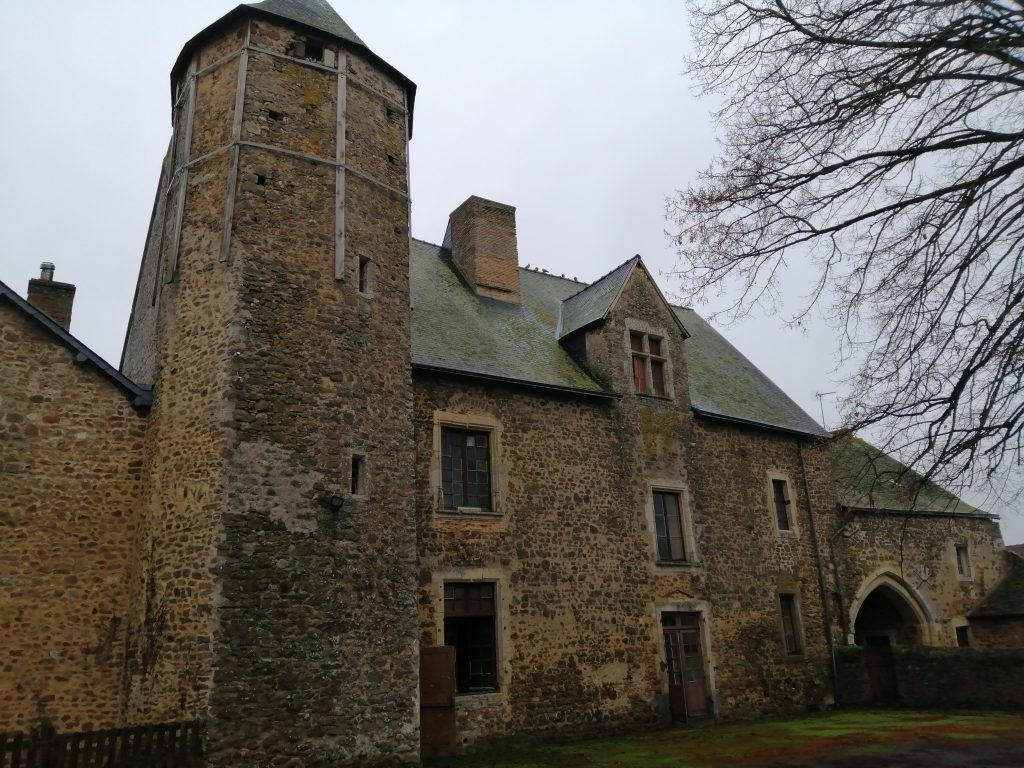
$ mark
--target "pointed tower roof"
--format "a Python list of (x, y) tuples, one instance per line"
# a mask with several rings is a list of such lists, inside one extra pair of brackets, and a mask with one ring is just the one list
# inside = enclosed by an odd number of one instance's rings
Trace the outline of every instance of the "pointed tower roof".
[(366, 47), (364, 43), (352, 29), (325, 0), (263, 0), (260, 2), (244, 3), (246, 6), (296, 22), (332, 36)]
[(412, 119), (416, 88), (415, 84), (394, 67), (372, 51), (326, 0), (262, 0), (261, 2), (243, 3), (201, 31), (184, 45), (171, 71), (171, 90), (172, 106), (175, 95), (175, 84), (186, 70), (192, 52), (201, 41), (247, 14), (274, 17), (298, 24), (322, 35), (326, 35), (362, 49), (372, 61), (402, 84), (407, 94), (409, 117), (409, 136), (412, 136)]

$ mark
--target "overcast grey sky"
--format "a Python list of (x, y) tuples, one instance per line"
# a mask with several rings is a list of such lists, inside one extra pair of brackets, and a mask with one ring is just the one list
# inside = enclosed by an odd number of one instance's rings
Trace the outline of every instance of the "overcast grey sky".
[[(664, 198), (691, 181), (716, 149), (707, 104), (695, 100), (682, 73), (688, 26), (682, 0), (649, 0), (634, 3), (576, 0), (489, 3), (466, 0), (334, 0), (335, 8), (369, 46), (418, 84), (411, 168), (414, 236), (433, 242), (441, 241), (449, 213), (471, 193), (517, 206), (520, 262), (590, 281), (638, 252), (655, 275), (674, 269), (676, 259), (665, 234)], [(22, 293), (44, 259), (57, 264), (56, 278), (78, 285), (72, 331), (113, 364), (118, 364), (161, 161), (171, 132), (168, 71), (185, 41), (238, 4), (235, 0), (98, 0), (0, 1), (9, 34), (0, 50), (0, 98), (6, 118), (0, 122), (0, 224), (0, 278)], [(800, 330), (786, 329), (779, 318), (764, 317), (724, 330), (728, 338), (817, 420), (822, 416), (814, 393), (840, 389), (833, 374), (833, 333), (822, 323)], [(1009, 513), (1003, 521), (1007, 541), (1024, 541), (1024, 516)], [(824, 398), (826, 426), (836, 427), (835, 397)], [(672, 300), (672, 280), (661, 276), (661, 286)], [(696, 306), (706, 315), (716, 306)]]

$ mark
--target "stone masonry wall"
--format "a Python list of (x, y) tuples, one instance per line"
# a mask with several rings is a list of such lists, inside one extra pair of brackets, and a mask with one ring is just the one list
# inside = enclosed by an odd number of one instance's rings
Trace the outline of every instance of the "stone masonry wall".
[[(714, 641), (718, 647), (717, 682), (723, 709), (738, 716), (753, 716), (820, 706), (832, 695), (827, 669), (829, 655), (815, 555), (797, 437), (698, 418), (694, 444), (693, 485), (697, 532), (706, 561), (707, 585), (716, 613)], [(835, 498), (826, 446), (805, 439), (803, 454), (811, 505), (820, 540), (834, 517)], [(804, 653), (794, 656), (786, 654), (782, 645), (778, 594), (797, 595), (802, 628)], [(791, 497), (790, 511), (795, 517), (795, 535), (778, 531), (770, 498), (770, 476), (786, 479)]]
[(5, 533), (0, 559), (0, 731), (25, 730), (40, 719), (49, 718), (61, 731), (106, 728), (123, 724), (122, 682), (126, 640), (127, 586), (141, 486), (141, 470), (146, 414), (133, 409), (125, 393), (95, 369), (74, 363), (74, 353), (4, 301), (0, 304), (0, 527)]
[[(212, 765), (264, 765), (288, 759), (306, 766), (389, 765), (418, 760), (415, 531), (412, 521), (412, 449), (408, 265), (408, 214), (404, 94), (390, 82), (385, 89), (403, 100), (398, 106), (351, 74), (362, 54), (345, 50), (347, 107), (342, 134), (337, 125), (338, 72), (253, 50), (249, 56), (240, 138), (275, 148), (241, 147), (229, 257), (239, 277), (237, 330), (241, 343), (230, 374), (231, 441), (223, 468), (227, 497), (215, 568), (218, 584), (209, 736)], [(346, 141), (343, 275), (336, 279), (336, 140)], [(261, 20), (253, 28), (254, 45), (287, 55), (298, 33)], [(360, 290), (357, 272), (360, 257), (372, 261), (372, 284)], [(353, 489), (350, 475), (354, 456), (362, 460), (364, 486)]]
[[(1005, 573), (998, 524), (988, 520), (951, 516), (918, 516), (858, 513), (849, 518), (850, 537), (838, 536), (833, 546), (840, 582), (843, 586), (843, 599), (846, 623), (844, 630), (852, 635), (859, 606), (880, 578), (891, 578), (918, 603), (927, 620), (918, 642), (929, 645), (956, 646), (955, 625), (966, 623), (966, 616), (982, 597), (998, 583)], [(970, 554), (971, 576), (963, 579), (958, 576), (954, 546), (966, 543)]]
[[(728, 718), (818, 706), (829, 691), (825, 665), (826, 653), (812, 549), (803, 512), (801, 537), (781, 542), (771, 527), (766, 490), (768, 468), (780, 468), (798, 479), (796, 439), (694, 422), (687, 395), (682, 333), (644, 270), (636, 271), (605, 322), (586, 337), (587, 363), (625, 396), (616, 401), (597, 401), (421, 374), (416, 376), (417, 498), (420, 543), (420, 635), (426, 646), (444, 643), (442, 590), (445, 581), (488, 580), (498, 584), (498, 692), (457, 696), (457, 739), (462, 748), (507, 738), (583, 731), (598, 732), (667, 722), (667, 684), (660, 617), (663, 611), (698, 611), (702, 617), (709, 691), (717, 715)], [(437, 509), (438, 430), (445, 424), (487, 429), (492, 435), (492, 475), (498, 515), (446, 512)], [(658, 335), (668, 344), (674, 398), (633, 395), (628, 336), (630, 329)], [(678, 491), (687, 510), (688, 563), (658, 563), (650, 498), (655, 488)], [(777, 594), (780, 586), (801, 593), (806, 652), (796, 659), (786, 658), (782, 645)], [(827, 508), (834, 498), (823, 448), (805, 450), (815, 509)]]

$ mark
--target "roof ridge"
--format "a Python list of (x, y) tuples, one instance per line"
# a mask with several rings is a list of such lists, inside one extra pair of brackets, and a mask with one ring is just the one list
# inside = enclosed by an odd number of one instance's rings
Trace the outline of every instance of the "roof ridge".
[(562, 300), (563, 304), (601, 282), (626, 265), (631, 262), (636, 262), (641, 259), (638, 253), (613, 268), (600, 277), (588, 284), (574, 294)]

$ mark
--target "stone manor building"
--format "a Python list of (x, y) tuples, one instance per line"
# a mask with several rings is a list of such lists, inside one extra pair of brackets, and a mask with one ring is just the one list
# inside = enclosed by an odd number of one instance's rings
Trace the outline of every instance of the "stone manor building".
[(162, 167), (121, 366), (114, 368), (69, 333), (74, 287), (55, 281), (52, 264), (30, 285), (27, 300), (0, 282), (0, 517), (6, 532), (0, 575), (0, 731), (23, 729), (46, 717), (64, 731), (202, 718), (211, 766), (415, 764), (424, 752), (556, 734), (606, 732), (708, 718), (735, 718), (827, 707), (834, 699), (832, 653), (845, 643), (958, 645), (973, 643), (971, 612), (1009, 572), (995, 519), (934, 487), (914, 499), (897, 464), (856, 440), (833, 440), (700, 316), (667, 302), (639, 256), (589, 284), (519, 267), (514, 207), (472, 196), (452, 213), (443, 244), (410, 239), (407, 161), (416, 85), (372, 52), (323, 0), (267, 0), (241, 5), (187, 42), (172, 69), (173, 136)]

